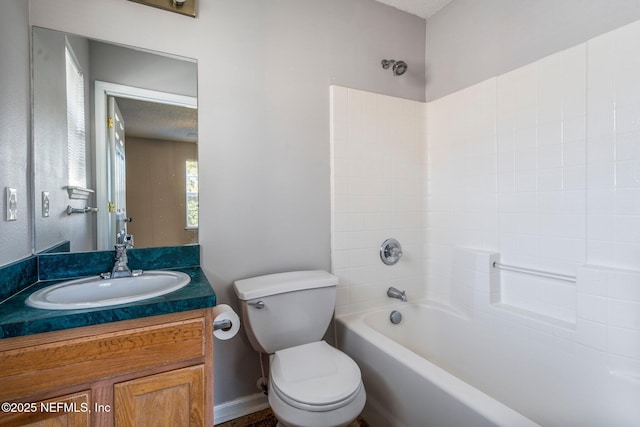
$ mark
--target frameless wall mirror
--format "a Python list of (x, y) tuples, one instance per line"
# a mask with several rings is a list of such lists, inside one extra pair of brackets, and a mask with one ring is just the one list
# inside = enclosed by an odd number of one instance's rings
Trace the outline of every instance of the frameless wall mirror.
[(112, 44), (34, 26), (32, 43), (33, 109), (34, 232), (36, 252), (111, 250), (119, 233), (125, 233), (134, 247), (155, 247), (198, 243), (197, 74), (197, 61), (168, 54)]

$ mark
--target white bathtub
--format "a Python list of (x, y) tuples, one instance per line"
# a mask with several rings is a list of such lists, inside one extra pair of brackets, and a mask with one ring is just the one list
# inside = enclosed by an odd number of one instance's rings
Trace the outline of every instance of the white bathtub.
[(637, 381), (617, 377), (599, 365), (569, 352), (560, 352), (551, 345), (546, 349), (540, 342), (515, 341), (480, 322), (471, 320), (445, 307), (431, 303), (419, 304), (408, 303), (394, 307), (403, 314), (403, 321), (396, 326), (389, 321), (390, 308), (365, 313), (337, 316), (336, 335), (338, 347), (351, 356), (360, 366), (368, 397), (364, 417), (372, 427), (470, 427), (491, 426), (514, 427), (539, 425), (564, 427), (581, 426), (640, 426), (640, 389)]

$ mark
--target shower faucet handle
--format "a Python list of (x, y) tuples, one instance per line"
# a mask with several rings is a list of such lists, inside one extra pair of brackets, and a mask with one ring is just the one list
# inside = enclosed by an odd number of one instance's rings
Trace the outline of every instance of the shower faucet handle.
[(390, 257), (399, 258), (402, 256), (402, 252), (400, 248), (396, 246), (392, 246), (387, 250), (388, 254)]
[(392, 238), (384, 241), (380, 248), (380, 257), (384, 264), (388, 265), (392, 265), (396, 264), (403, 255), (402, 248), (399, 242)]

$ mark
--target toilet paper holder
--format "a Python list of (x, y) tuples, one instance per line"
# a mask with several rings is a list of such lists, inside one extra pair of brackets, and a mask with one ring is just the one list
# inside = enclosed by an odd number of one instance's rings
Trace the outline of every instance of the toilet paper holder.
[(214, 321), (213, 323), (213, 327), (214, 331), (219, 330), (227, 330), (231, 328), (232, 324), (231, 320), (227, 319), (223, 319), (225, 320)]
[(232, 307), (226, 304), (220, 304), (213, 307), (212, 312), (214, 318), (212, 319), (213, 333), (215, 338), (219, 340), (228, 340), (234, 338), (239, 332), (241, 325), (241, 321), (239, 317), (235, 312)]

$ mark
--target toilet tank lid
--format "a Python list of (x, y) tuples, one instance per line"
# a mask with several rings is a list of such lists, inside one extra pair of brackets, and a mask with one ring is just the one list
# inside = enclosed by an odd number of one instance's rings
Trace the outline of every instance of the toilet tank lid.
[(234, 289), (237, 296), (240, 300), (249, 300), (262, 297), (284, 293), (302, 290), (334, 286), (338, 285), (338, 278), (335, 276), (323, 270), (313, 270), (309, 271), (298, 271), (273, 274), (234, 281)]

